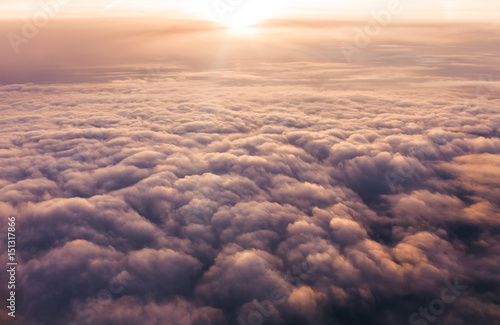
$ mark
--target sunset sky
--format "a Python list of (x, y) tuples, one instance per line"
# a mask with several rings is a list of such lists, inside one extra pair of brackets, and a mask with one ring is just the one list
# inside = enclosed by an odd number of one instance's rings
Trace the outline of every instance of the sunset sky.
[[(0, 261), (8, 263), (8, 218), (16, 219), (16, 318), (6, 306), (0, 307), (0, 324), (19, 325), (494, 325), (500, 324), (500, 167), (500, 2), (489, 0), (278, 0), (89, 1), (73, 0), (0, 0)], [(13, 297), (6, 271), (0, 272), (0, 300)]]
[[(154, 13), (168, 17), (178, 17), (180, 13), (192, 18), (209, 19), (217, 1), (207, 0), (164, 1), (146, 0), (115, 0), (105, 1), (91, 0), (87, 1), (77, 0), (60, 1), (65, 4), (60, 16), (72, 17), (93, 16), (104, 11), (109, 15), (135, 16), (139, 14), (149, 15)], [(371, 9), (383, 8), (391, 1), (385, 0), (353, 0), (349, 1), (345, 0), (332, 1), (328, 0), (272, 0), (266, 1), (257, 0), (246, 2), (257, 7), (259, 14), (267, 15), (272, 7), (274, 14), (266, 18), (297, 16), (307, 16), (311, 17), (320, 15), (329, 16), (362, 16)], [(500, 4), (493, 0), (443, 0), (439, 1), (423, 0), (400, 0), (401, 4), (408, 8), (411, 13), (406, 15), (405, 19), (417, 19), (417, 17), (434, 17), (442, 19), (488, 20), (495, 21)], [(3, 0), (0, 4), (3, 17), (22, 17), (38, 9), (44, 3), (50, 3), (50, 1), (23, 0), (17, 1)], [(220, 3), (232, 3), (229, 1), (221, 0)], [(240, 2), (245, 6), (245, 1)], [(233, 2), (238, 5), (238, 1)]]

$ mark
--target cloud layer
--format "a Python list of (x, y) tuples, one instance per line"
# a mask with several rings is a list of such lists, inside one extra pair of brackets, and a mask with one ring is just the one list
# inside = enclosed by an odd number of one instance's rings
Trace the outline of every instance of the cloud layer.
[[(179, 66), (162, 67), (106, 82), (59, 84), (13, 84), (0, 87), (2, 117), (0, 147), (0, 218), (15, 215), (18, 221), (19, 290), (19, 325), (112, 324), (218, 324), (407, 324), (416, 311), (412, 324), (498, 324), (500, 296), (498, 265), (500, 258), (500, 158), (498, 82), (470, 75), (456, 77), (457, 69), (432, 69), (424, 65), (399, 67), (386, 62), (387, 69), (360, 64), (344, 66), (337, 62), (259, 63), (216, 69)], [(458, 283), (467, 285), (443, 311), (436, 313), (443, 290)], [(398, 57), (402, 49), (376, 49)], [(430, 309), (427, 319), (418, 308)], [(428, 62), (444, 58), (429, 55)], [(7, 256), (2, 242), (2, 260)], [(454, 293), (449, 288), (444, 298)]]

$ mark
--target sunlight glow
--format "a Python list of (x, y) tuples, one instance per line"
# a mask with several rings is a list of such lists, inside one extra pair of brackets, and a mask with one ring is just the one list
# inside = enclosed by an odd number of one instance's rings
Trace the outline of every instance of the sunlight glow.
[(229, 27), (237, 31), (249, 32), (248, 27), (255, 25), (266, 19), (273, 18), (275, 17), (284, 11), (286, 1), (282, 0), (216, 0), (212, 2), (211, 10), (211, 15), (214, 20)]

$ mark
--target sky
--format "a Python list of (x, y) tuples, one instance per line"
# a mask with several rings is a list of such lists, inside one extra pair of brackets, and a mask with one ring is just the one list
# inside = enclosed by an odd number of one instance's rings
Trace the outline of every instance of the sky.
[[(105, 1), (91, 0), (87, 1), (77, 0), (59, 1), (64, 4), (59, 17), (74, 17), (106, 15), (134, 16), (138, 14), (147, 15), (155, 14), (166, 17), (183, 16), (202, 19), (214, 19), (214, 6), (231, 2), (207, 0), (162, 1), (148, 0), (115, 0)], [(307, 1), (299, 0), (271, 0), (267, 1), (257, 0), (253, 1), (235, 0), (234, 4), (238, 6), (249, 4), (258, 8), (260, 12), (273, 11), (273, 17), (302, 16), (312, 17), (319, 16), (339, 17), (354, 16), (360, 17), (369, 14), (370, 10), (386, 7), (390, 0), (374, 0), (370, 1), (362, 0), (311, 0)], [(439, 1), (423, 0), (400, 0), (401, 4), (408, 8), (411, 14), (406, 15), (406, 19), (429, 18), (451, 20), (457, 20), (494, 21), (500, 5), (496, 0), (443, 0)], [(8, 18), (16, 18), (28, 16), (51, 1), (22, 0), (18, 1), (4, 0), (0, 2), (1, 16)]]
[(16, 218), (16, 288), (8, 289), (7, 271), (0, 272), (0, 300), (5, 301), (16, 291), (16, 318), (4, 303), (0, 308), (0, 324), (12, 325), (416, 325), (498, 325), (500, 321), (500, 55), (499, 4), (493, 1), (361, 1), (243, 1), (82, 1), (50, 2), (0, 0), (0, 261), (4, 268), (8, 260), (7, 220)]

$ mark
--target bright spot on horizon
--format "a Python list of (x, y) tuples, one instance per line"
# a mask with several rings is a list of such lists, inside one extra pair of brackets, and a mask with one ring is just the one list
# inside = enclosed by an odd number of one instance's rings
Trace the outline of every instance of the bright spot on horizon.
[(228, 27), (233, 31), (245, 33), (253, 33), (256, 31), (250, 27), (260, 23), (265, 20), (273, 18), (283, 12), (286, 2), (282, 0), (216, 0), (210, 3), (212, 4), (210, 10), (212, 19)]

